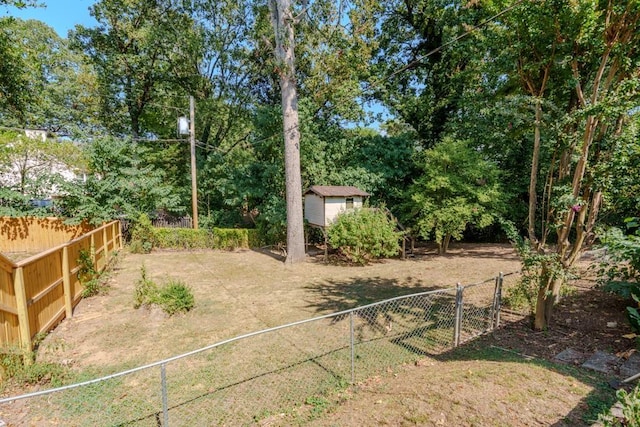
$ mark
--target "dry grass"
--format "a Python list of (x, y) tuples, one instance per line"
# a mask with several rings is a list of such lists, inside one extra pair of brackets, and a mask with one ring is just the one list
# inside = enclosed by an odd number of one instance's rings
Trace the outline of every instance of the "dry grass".
[[(264, 253), (251, 251), (155, 252), (149, 255), (126, 254), (111, 277), (109, 294), (86, 299), (78, 305), (72, 318), (64, 321), (41, 345), (40, 355), (48, 360), (65, 360), (80, 369), (90, 367), (108, 372), (155, 361), (246, 333), (338, 311), (400, 295), (438, 288), (478, 282), (496, 275), (501, 271), (515, 271), (520, 263), (507, 245), (461, 245), (453, 248), (450, 255), (440, 258), (430, 251), (409, 261), (389, 260), (363, 267), (326, 265), (318, 258), (310, 258), (305, 264), (287, 268), (279, 259)], [(197, 306), (186, 315), (167, 318), (158, 310), (133, 309), (133, 292), (143, 264), (149, 276), (160, 283), (168, 278), (179, 278), (192, 288)]]
[[(386, 360), (381, 352), (379, 362), (388, 367), (386, 374), (359, 378), (357, 388), (344, 388), (349, 374), (348, 321), (333, 323), (330, 318), (321, 325), (297, 327), (226, 345), (168, 365), (170, 416), (180, 425), (234, 425), (252, 423), (263, 425), (373, 425), (547, 425), (558, 423), (594, 392), (596, 381), (502, 354), (494, 359), (484, 351), (434, 357), (405, 353), (405, 359)], [(68, 364), (77, 376), (87, 378), (149, 363), (246, 333), (367, 304), (400, 295), (483, 281), (499, 273), (517, 270), (520, 264), (508, 245), (456, 245), (447, 257), (437, 257), (434, 251), (425, 251), (409, 261), (390, 260), (364, 267), (326, 265), (314, 257), (302, 265), (286, 268), (277, 256), (251, 251), (223, 252), (159, 252), (148, 255), (126, 255), (110, 279), (109, 293), (81, 301), (75, 312), (42, 342), (38, 359)], [(157, 425), (159, 418), (159, 367), (89, 388), (56, 396), (46, 401), (30, 400), (0, 414), (6, 420), (16, 420), (16, 425), (44, 422), (72, 425), (93, 425), (127, 419), (141, 425)], [(197, 306), (187, 314), (167, 318), (160, 310), (133, 309), (133, 291), (143, 264), (153, 280), (181, 279), (192, 288)], [(253, 408), (276, 408), (257, 411)]]

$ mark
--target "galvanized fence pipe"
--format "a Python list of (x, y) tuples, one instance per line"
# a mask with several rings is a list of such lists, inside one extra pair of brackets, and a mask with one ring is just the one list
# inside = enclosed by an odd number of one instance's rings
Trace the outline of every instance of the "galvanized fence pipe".
[(456, 286), (455, 311), (454, 336), (453, 339), (453, 346), (456, 347), (460, 344), (460, 337), (463, 313), (462, 309), (463, 299), (463, 293), (464, 287), (458, 282)]
[(502, 303), (502, 292), (503, 288), (504, 274), (500, 271), (498, 281), (498, 287), (497, 292), (495, 298), (497, 308), (496, 311), (495, 324), (494, 328), (500, 327), (500, 315)]
[(162, 403), (162, 407), (164, 426), (169, 426), (168, 405), (168, 393), (167, 388), (166, 367), (166, 363), (161, 364), (161, 389)]
[(354, 329), (354, 312), (353, 310), (349, 312), (350, 332), (350, 351), (351, 373), (351, 385), (355, 385), (355, 347), (354, 342), (355, 344)]

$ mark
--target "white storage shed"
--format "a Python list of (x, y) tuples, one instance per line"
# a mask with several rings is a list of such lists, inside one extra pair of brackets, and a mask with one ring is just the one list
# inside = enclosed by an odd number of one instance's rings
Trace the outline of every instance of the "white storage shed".
[(305, 193), (304, 202), (304, 216), (310, 225), (325, 228), (342, 212), (362, 207), (366, 197), (370, 196), (368, 193), (353, 186), (313, 186)]

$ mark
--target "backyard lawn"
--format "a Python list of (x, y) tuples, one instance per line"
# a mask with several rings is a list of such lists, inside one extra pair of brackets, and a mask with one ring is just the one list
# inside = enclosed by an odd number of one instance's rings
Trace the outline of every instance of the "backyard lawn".
[[(364, 267), (324, 264), (321, 256), (311, 258), (302, 265), (287, 267), (274, 255), (253, 251), (155, 252), (149, 255), (125, 254), (110, 277), (108, 294), (83, 300), (76, 308), (72, 319), (65, 320), (42, 344), (40, 354), (50, 360), (63, 359), (79, 368), (96, 367), (112, 370), (152, 362), (242, 334), (339, 311), (397, 296), (444, 287), (454, 287), (457, 283), (470, 284), (494, 277), (500, 272), (511, 272), (519, 269), (519, 261), (508, 245), (462, 245), (453, 248), (447, 257), (435, 257), (435, 251), (407, 260), (387, 260)], [(149, 276), (160, 284), (169, 278), (180, 279), (193, 289), (196, 307), (187, 314), (168, 318), (158, 309), (133, 309), (135, 283), (140, 279), (143, 264)]]
[[(603, 337), (588, 330), (551, 332), (542, 336), (529, 332), (523, 315), (505, 312), (501, 329), (450, 352), (414, 355), (397, 364), (379, 353), (378, 373), (357, 377), (356, 387), (347, 387), (348, 367), (341, 358), (349, 348), (348, 339), (324, 354), (323, 345), (348, 336), (348, 322), (331, 319), (242, 341), (167, 365), (170, 416), (181, 425), (234, 425), (247, 423), (261, 425), (475, 425), (479, 426), (588, 425), (598, 411), (610, 405), (614, 391), (606, 386), (607, 378), (594, 372), (548, 362), (564, 346), (607, 345)], [(78, 378), (89, 379), (161, 360), (244, 334), (408, 294), (481, 282), (503, 272), (518, 271), (520, 264), (509, 245), (456, 244), (447, 256), (437, 256), (434, 249), (422, 249), (409, 260), (387, 260), (361, 267), (322, 263), (322, 256), (310, 257), (305, 264), (287, 268), (276, 254), (256, 251), (160, 251), (147, 255), (122, 253), (114, 271), (109, 275), (107, 293), (82, 300), (73, 313), (40, 343), (37, 360), (63, 364)], [(11, 425), (59, 424), (71, 419), (80, 426), (120, 419), (128, 411), (138, 417), (133, 424), (154, 425), (159, 418), (158, 371), (149, 369), (95, 389), (84, 389), (51, 398), (45, 403), (29, 400), (0, 408), (0, 417)], [(195, 295), (195, 307), (190, 312), (169, 317), (157, 308), (134, 309), (134, 290), (144, 265), (148, 276), (159, 284), (177, 278), (189, 286)], [(587, 303), (607, 322), (607, 315), (618, 316), (618, 304), (594, 295)], [(148, 390), (149, 397), (135, 402), (131, 390)], [(250, 408), (277, 402), (277, 408), (256, 413)], [(298, 353), (304, 356), (292, 365), (286, 360)], [(570, 313), (583, 312), (570, 303)], [(311, 386), (318, 382), (326, 383), (320, 389)], [(116, 414), (106, 414), (114, 404)], [(562, 305), (558, 315), (566, 316)]]

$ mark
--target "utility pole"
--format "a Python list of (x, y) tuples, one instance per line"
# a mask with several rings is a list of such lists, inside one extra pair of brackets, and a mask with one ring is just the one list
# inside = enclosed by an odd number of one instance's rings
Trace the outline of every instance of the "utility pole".
[(192, 220), (194, 229), (198, 229), (198, 219), (197, 196), (196, 167), (195, 144), (195, 101), (193, 96), (190, 96), (190, 136), (191, 168), (192, 194)]

